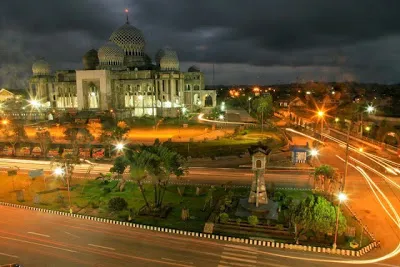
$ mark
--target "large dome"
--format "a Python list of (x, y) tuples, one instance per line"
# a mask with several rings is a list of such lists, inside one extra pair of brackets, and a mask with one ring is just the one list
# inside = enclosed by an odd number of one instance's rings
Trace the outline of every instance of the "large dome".
[(140, 55), (144, 52), (145, 44), (145, 40), (142, 32), (138, 29), (127, 22), (127, 23), (122, 26), (116, 30), (112, 33), (109, 40), (113, 42), (119, 46), (124, 50), (126, 55)]
[(158, 52), (156, 56), (156, 61), (158, 61), (158, 56), (159, 58), (159, 65), (161, 70), (179, 70), (179, 60), (176, 51), (173, 50), (169, 47), (165, 47)]
[(124, 51), (118, 46), (112, 42), (109, 42), (104, 45), (98, 50), (98, 56), (100, 64), (101, 65), (122, 65), (124, 60)]
[(51, 71), (49, 63), (43, 59), (39, 59), (33, 63), (32, 68), (33, 75), (50, 75), (51, 73)]

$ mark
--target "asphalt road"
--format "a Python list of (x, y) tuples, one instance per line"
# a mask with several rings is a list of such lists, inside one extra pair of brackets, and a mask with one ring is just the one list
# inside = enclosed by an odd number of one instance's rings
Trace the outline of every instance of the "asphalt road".
[[(305, 261), (299, 258), (328, 261), (333, 260), (359, 260), (354, 258), (270, 248), (241, 245), (225, 242), (163, 233), (78, 219), (9, 207), (0, 206), (0, 265), (15, 262), (31, 267), (39, 266), (56, 267), (93, 266), (200, 266), (255, 266), (278, 267), (301, 266), (351, 266), (348, 264)], [(380, 266), (375, 264), (369, 264), (369, 266)]]
[[(250, 185), (253, 174), (250, 168), (211, 168), (193, 167), (189, 169), (189, 174), (183, 177), (182, 180), (195, 183), (210, 184), (208, 183), (219, 184), (230, 182), (235, 184)], [(309, 170), (298, 172), (300, 171), (282, 170), (268, 170), (265, 176), (266, 181), (273, 183), (277, 187), (288, 187), (311, 188), (310, 176), (310, 172)], [(17, 159), (8, 159), (0, 158), (0, 169), (5, 170), (15, 166), (19, 167), (22, 173), (26, 173), (30, 170), (41, 169), (47, 171), (49, 175), (51, 172), (50, 163), (47, 161), (25, 160)], [(100, 173), (108, 173), (111, 165), (107, 164), (95, 164), (94, 167), (90, 173), (92, 177), (96, 177)], [(85, 176), (89, 167), (89, 164), (75, 165), (74, 173), (78, 176)]]

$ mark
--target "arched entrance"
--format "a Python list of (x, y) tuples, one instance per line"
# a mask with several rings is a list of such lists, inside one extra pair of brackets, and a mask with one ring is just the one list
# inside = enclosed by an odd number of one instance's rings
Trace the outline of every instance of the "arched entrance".
[(211, 95), (207, 94), (204, 99), (204, 106), (207, 107), (212, 107), (213, 105), (213, 100)]

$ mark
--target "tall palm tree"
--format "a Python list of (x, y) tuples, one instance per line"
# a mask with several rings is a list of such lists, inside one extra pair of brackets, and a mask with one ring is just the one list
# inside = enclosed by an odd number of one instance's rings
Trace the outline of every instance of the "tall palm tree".
[(263, 134), (264, 122), (264, 117), (265, 115), (269, 115), (272, 111), (273, 106), (272, 105), (272, 99), (271, 95), (268, 94), (268, 95), (261, 97), (260, 97), (256, 99), (254, 105), (255, 103), (256, 110), (258, 114), (261, 114), (261, 125), (262, 123), (261, 131)]

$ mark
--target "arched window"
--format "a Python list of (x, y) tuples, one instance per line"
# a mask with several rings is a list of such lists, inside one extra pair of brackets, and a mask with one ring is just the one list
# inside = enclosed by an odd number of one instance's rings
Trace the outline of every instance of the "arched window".
[(262, 163), (261, 160), (257, 160), (256, 163), (256, 168), (260, 168), (259, 169), (262, 167)]

